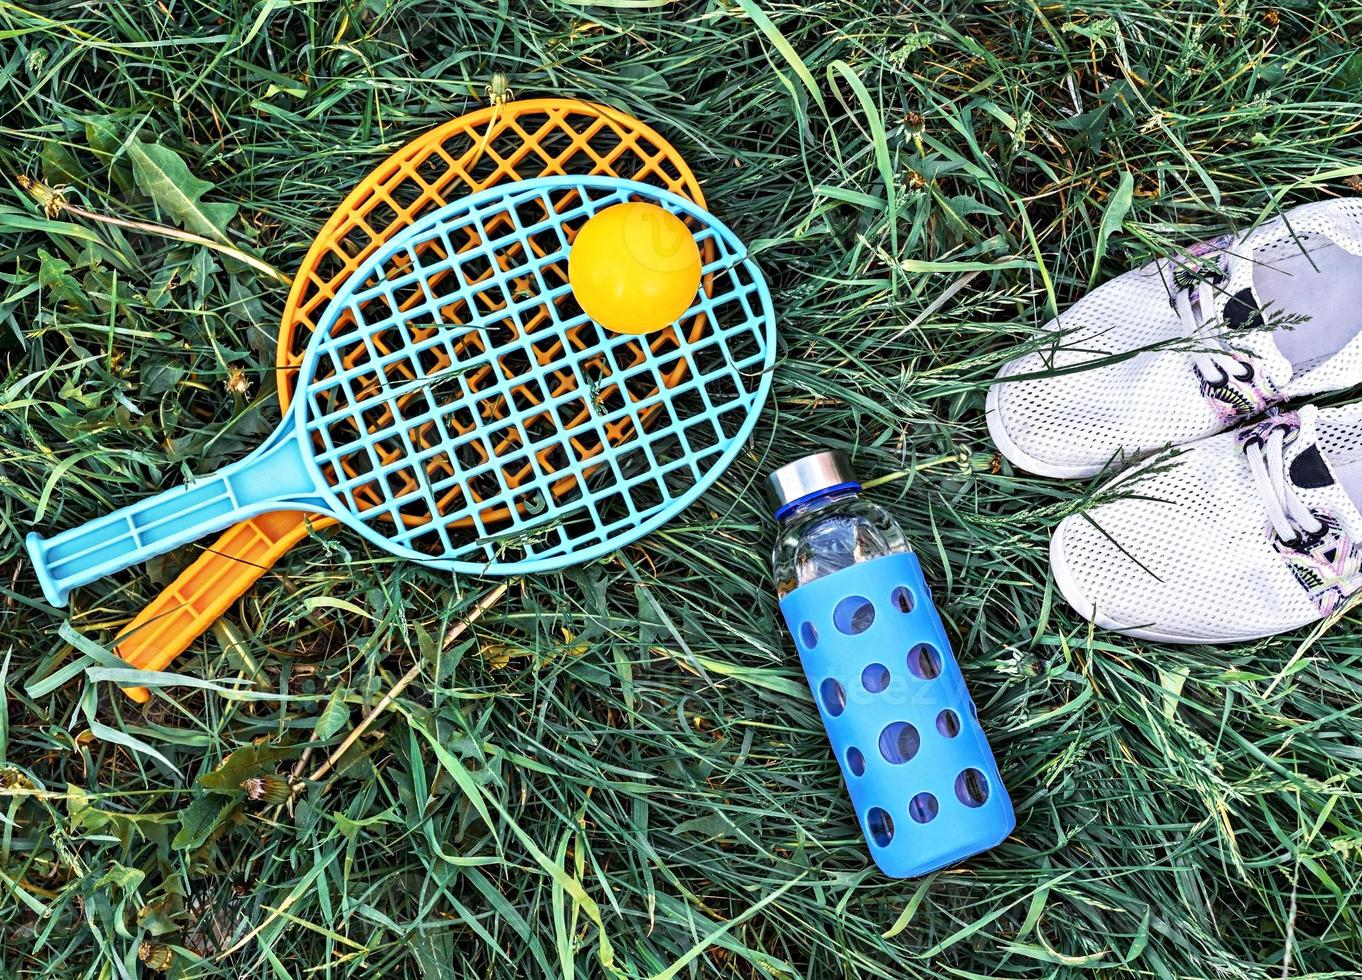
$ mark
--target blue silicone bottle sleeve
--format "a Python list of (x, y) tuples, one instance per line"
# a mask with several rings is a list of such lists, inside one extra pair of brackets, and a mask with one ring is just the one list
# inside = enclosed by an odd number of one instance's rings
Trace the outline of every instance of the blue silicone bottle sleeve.
[(873, 859), (884, 873), (897, 878), (923, 875), (998, 845), (1015, 827), (1014, 811), (915, 555), (907, 553), (875, 558), (798, 587), (779, 603), (792, 635)]

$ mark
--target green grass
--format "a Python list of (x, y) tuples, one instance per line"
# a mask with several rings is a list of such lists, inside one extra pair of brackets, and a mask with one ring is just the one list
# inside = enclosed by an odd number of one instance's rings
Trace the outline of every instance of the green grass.
[[(0, 975), (43, 978), (136, 976), (142, 942), (178, 976), (645, 977), (1356, 977), (1361, 971), (1362, 634), (1350, 616), (1327, 631), (1227, 649), (1158, 647), (1090, 631), (1057, 600), (1045, 561), (1049, 529), (1093, 489), (1030, 478), (999, 464), (981, 418), (987, 380), (1053, 313), (1098, 280), (1214, 231), (1361, 186), (1362, 3), (1133, 0), (1012, 4), (616, 0), (612, 3), (239, 1), (0, 3), (0, 679)], [(496, 71), (517, 93), (603, 100), (649, 121), (688, 155), (715, 211), (749, 241), (773, 285), (782, 337), (772, 396), (751, 445), (716, 488), (663, 532), (583, 570), (528, 579), (455, 643), (441, 645), (486, 585), (397, 564), (345, 534), (323, 534), (301, 545), (177, 665), (238, 693), (166, 686), (145, 710), (118, 695), (102, 647), (196, 551), (192, 548), (78, 592), (68, 617), (42, 603), (21, 546), (28, 530), (65, 528), (243, 454), (277, 419), (270, 368), (284, 290), (271, 279), (209, 250), (69, 216), (46, 222), (15, 177), (41, 177), (93, 212), (171, 224), (133, 165), (136, 145), (161, 145), (184, 161), (232, 241), (290, 273), (345, 190), (411, 135), (480, 104)], [(760, 487), (765, 471), (814, 446), (842, 446), (912, 534), (1019, 812), (1017, 832), (994, 852), (921, 881), (888, 881), (871, 868), (764, 570), (773, 527)], [(284, 809), (214, 792), (249, 771), (310, 771), (418, 659), (425, 668), (341, 767)], [(245, 371), (250, 395), (228, 393), (232, 371)]]

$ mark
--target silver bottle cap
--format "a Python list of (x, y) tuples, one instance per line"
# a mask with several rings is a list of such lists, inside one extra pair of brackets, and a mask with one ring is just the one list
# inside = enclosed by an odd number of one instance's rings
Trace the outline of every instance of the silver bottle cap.
[(825, 490), (840, 486), (859, 486), (846, 453), (839, 450), (827, 450), (801, 458), (774, 471), (768, 478), (770, 489), (777, 505), (777, 511), (791, 503)]

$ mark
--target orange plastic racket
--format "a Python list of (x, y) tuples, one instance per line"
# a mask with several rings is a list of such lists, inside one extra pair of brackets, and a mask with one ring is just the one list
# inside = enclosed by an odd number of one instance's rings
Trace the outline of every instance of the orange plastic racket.
[[(690, 169), (675, 149), (644, 123), (609, 107), (567, 99), (534, 99), (481, 109), (427, 132), (388, 158), (356, 187), (326, 223), (304, 259), (284, 308), (279, 339), (277, 379), (281, 404), (286, 408), (295, 386), (298, 363), (320, 315), (345, 280), (375, 249), (424, 215), (460, 197), (504, 182), (548, 175), (601, 175), (627, 178), (666, 188), (704, 206), (704, 197)], [(313, 528), (327, 527), (334, 521), (297, 512), (273, 512), (238, 524), (228, 530), (134, 619), (117, 642), (117, 653), (133, 667), (163, 670)], [(150, 696), (146, 688), (124, 688), (129, 697), (145, 702)]]

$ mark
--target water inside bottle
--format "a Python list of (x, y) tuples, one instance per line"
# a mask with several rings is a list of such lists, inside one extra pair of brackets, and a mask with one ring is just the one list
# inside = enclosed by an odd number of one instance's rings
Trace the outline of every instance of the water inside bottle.
[(888, 555), (911, 551), (901, 528), (887, 510), (863, 498), (853, 489), (842, 489), (792, 506), (780, 516), (777, 537), (771, 558), (778, 596), (782, 598), (798, 587), (851, 566)]

